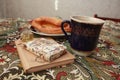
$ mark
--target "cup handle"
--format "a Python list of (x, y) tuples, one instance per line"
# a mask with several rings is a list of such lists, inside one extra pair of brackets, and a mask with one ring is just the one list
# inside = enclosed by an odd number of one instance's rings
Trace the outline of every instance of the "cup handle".
[(71, 28), (71, 22), (68, 20), (64, 20), (61, 24), (61, 28), (63, 32), (64, 33), (67, 40), (69, 41), (70, 40), (68, 35), (67, 34), (67, 33), (64, 29), (64, 24), (66, 23), (70, 25)]

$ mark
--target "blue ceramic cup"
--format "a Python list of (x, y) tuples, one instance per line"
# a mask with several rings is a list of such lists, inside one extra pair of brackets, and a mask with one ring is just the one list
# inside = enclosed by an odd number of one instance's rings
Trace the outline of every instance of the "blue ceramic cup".
[[(69, 42), (72, 49), (73, 48), (74, 50), (81, 51), (91, 51), (95, 49), (97, 44), (100, 32), (102, 27), (104, 23), (104, 22), (103, 20), (92, 17), (82, 16), (71, 16), (71, 20), (64, 20), (61, 25), (61, 28)], [(66, 23), (70, 25), (71, 29), (71, 34), (69, 37), (67, 34), (65, 30), (64, 31), (64, 26)]]

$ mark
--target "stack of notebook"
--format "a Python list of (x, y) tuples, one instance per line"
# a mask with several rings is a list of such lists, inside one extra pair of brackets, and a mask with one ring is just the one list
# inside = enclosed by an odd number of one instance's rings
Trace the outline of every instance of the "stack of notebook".
[(27, 50), (21, 45), (22, 43), (22, 41), (20, 40), (19, 40), (15, 41), (15, 42), (18, 52), (18, 54), (20, 58), (24, 71), (30, 73), (39, 71), (54, 67), (59, 66), (65, 65), (66, 64), (73, 63), (75, 58), (74, 55), (73, 55), (67, 51), (66, 52), (65, 54), (58, 58), (53, 61), (50, 62), (42, 60), (36, 61), (36, 57), (38, 57), (31, 52)]

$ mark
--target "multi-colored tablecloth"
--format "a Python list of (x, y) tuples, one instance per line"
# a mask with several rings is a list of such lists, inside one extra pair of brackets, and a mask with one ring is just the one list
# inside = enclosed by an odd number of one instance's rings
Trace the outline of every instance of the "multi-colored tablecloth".
[[(97, 47), (93, 53), (88, 57), (83, 57), (76, 55), (75, 54), (76, 58), (75, 61), (73, 64), (63, 65), (65, 66), (60, 66), (49, 69), (44, 70), (33, 73), (25, 73), (23, 69), (18, 55), (17, 54), (17, 50), (15, 45), (14, 42), (16, 40), (20, 37), (20, 32), (23, 26), (28, 26), (28, 21), (23, 19), (17, 18), (19, 19), (0, 19), (0, 80), (120, 80), (120, 23), (118, 23), (110, 21), (106, 21), (101, 31), (101, 32)], [(64, 38), (63, 42), (60, 38), (60, 42), (64, 44), (68, 47), (68, 50), (72, 53), (70, 49), (69, 48), (69, 44)]]

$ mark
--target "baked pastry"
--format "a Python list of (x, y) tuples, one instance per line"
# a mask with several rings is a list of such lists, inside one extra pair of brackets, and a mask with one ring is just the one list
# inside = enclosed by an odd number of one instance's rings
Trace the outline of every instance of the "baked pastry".
[[(62, 20), (58, 18), (54, 17), (39, 17), (41, 18), (37, 18), (33, 20), (32, 21), (31, 23), (32, 27), (33, 27), (39, 31), (44, 33), (51, 34), (60, 34), (64, 32), (61, 30), (61, 26)], [(67, 32), (71, 32), (71, 29), (68, 24), (65, 24), (64, 26), (64, 30)]]
[(38, 38), (36, 39), (35, 39), (31, 41), (24, 43), (25, 46), (27, 50), (33, 53), (39, 57), (46, 61), (52, 61), (58, 58), (65, 53), (66, 49), (67, 48), (63, 45), (56, 42), (55, 40), (51, 39), (42, 38)]

